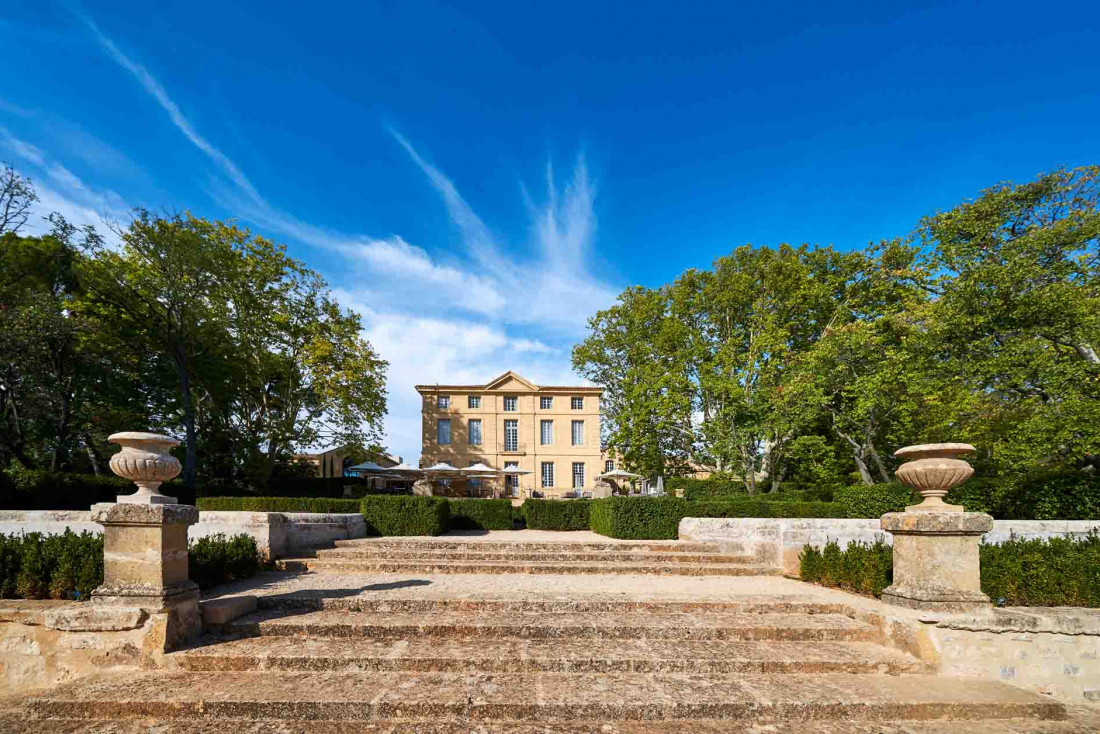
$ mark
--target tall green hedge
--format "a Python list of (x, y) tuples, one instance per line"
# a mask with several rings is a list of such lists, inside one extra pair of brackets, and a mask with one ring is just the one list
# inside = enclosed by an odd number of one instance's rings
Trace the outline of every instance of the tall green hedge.
[(727, 499), (733, 496), (746, 494), (744, 484), (740, 479), (725, 477), (714, 477), (703, 479), (676, 477), (667, 479), (666, 488), (670, 494), (674, 494), (674, 490), (683, 489), (683, 498), (690, 501), (701, 501), (721, 499)]
[(448, 528), (450, 517), (449, 501), (445, 498), (436, 497), (393, 495), (375, 495), (364, 497), (361, 501), (361, 511), (366, 521), (368, 534), (391, 536), (426, 535), (438, 536), (444, 533)]
[(590, 529), (606, 536), (623, 539), (674, 539), (678, 537), (678, 526), (681, 519), (690, 515), (688, 502), (682, 498), (668, 497), (615, 497), (593, 500), (590, 509)]
[(834, 501), (844, 508), (845, 516), (851, 518), (877, 518), (887, 513), (904, 511), (906, 506), (920, 501), (919, 493), (915, 497), (912, 489), (897, 482), (870, 485), (855, 485), (837, 488), (834, 493)]
[(792, 501), (772, 501), (757, 499), (746, 495), (744, 499), (688, 503), (685, 517), (734, 518), (843, 518), (848, 517), (846, 508), (837, 502)]
[(53, 472), (13, 468), (0, 473), (0, 509), (21, 510), (88, 510), (93, 504), (101, 502), (115, 502), (118, 495), (132, 494), (138, 489), (132, 482), (112, 475), (106, 476), (61, 472)]
[(250, 535), (242, 533), (228, 538), (222, 534), (204, 537), (191, 542), (188, 551), (189, 575), (203, 590), (237, 579), (245, 579), (253, 576), (259, 571), (262, 561), (255, 539)]
[(472, 499), (449, 499), (450, 522), (449, 527), (459, 529), (498, 530), (510, 530), (513, 526), (513, 517), (511, 501), (507, 499)]
[(997, 545), (981, 545), (980, 550), (982, 591), (997, 603), (1012, 606), (1067, 606), (1100, 607), (1100, 535), (1093, 533), (1082, 539), (1062, 537), (1029, 540), (1014, 538)]
[(221, 511), (330, 513), (360, 513), (361, 499), (337, 499), (317, 497), (203, 497), (197, 500), (196, 505), (200, 511)]
[(579, 530), (587, 530), (590, 526), (590, 507), (594, 502), (590, 500), (566, 500), (526, 499), (522, 505), (527, 527), (533, 529), (566, 531)]

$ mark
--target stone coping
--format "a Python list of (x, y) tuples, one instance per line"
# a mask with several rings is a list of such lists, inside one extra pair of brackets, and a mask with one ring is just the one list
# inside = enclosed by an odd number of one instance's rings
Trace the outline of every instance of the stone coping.
[(192, 505), (170, 504), (103, 503), (92, 505), (91, 516), (92, 522), (118, 524), (193, 524), (199, 521), (199, 510)]
[(1100, 609), (1069, 607), (1008, 607), (992, 609), (990, 613), (979, 615), (959, 615), (947, 617), (939, 621), (938, 626), (953, 629), (998, 633), (1046, 633), (1100, 637)]
[(886, 532), (926, 535), (982, 535), (992, 530), (994, 526), (994, 519), (985, 513), (916, 511), (910, 512), (887, 513), (880, 518), (881, 528)]

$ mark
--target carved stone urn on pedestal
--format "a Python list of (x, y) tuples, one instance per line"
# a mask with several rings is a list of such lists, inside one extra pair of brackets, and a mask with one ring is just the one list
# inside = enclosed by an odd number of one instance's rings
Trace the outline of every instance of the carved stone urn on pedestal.
[(136, 493), (117, 497), (117, 502), (127, 504), (177, 504), (176, 498), (161, 494), (158, 489), (162, 483), (177, 476), (182, 468), (178, 459), (168, 453), (168, 449), (179, 445), (179, 441), (163, 435), (141, 432), (123, 432), (112, 434), (107, 440), (119, 444), (124, 448), (110, 459), (110, 469), (119, 476), (134, 481), (139, 488)]
[(980, 589), (979, 543), (982, 535), (993, 529), (993, 519), (984, 513), (967, 513), (962, 506), (946, 504), (942, 499), (950, 490), (966, 481), (973, 473), (972, 467), (957, 456), (976, 450), (971, 445), (958, 443), (907, 446), (895, 453), (895, 457), (909, 460), (896, 471), (897, 478), (908, 486), (918, 490), (924, 498), (923, 503), (907, 507), (905, 512), (882, 515), (881, 528), (893, 535), (893, 584), (883, 591), (882, 601), (908, 608), (939, 613), (978, 612), (989, 608), (989, 599)]

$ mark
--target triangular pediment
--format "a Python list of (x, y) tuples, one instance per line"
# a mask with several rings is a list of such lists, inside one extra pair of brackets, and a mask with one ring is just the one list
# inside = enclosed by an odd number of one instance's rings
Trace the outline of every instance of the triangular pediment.
[(537, 391), (538, 387), (513, 371), (509, 371), (490, 381), (486, 386), (486, 390), (498, 390), (502, 391), (517, 390), (528, 390)]

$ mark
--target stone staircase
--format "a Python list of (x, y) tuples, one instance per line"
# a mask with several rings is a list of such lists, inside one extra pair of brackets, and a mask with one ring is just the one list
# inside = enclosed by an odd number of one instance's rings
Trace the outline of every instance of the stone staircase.
[(505, 542), (445, 540), (421, 538), (337, 540), (335, 548), (315, 551), (312, 556), (281, 560), (275, 565), (282, 570), (302, 570), (322, 573), (469, 574), (525, 573), (532, 574), (627, 574), (713, 576), (781, 575), (781, 568), (763, 563), (756, 557), (724, 554), (715, 543), (631, 542), (584, 543), (570, 542)]
[[(1060, 702), (1002, 683), (941, 677), (923, 661), (886, 645), (880, 629), (847, 604), (785, 596), (746, 596), (743, 601), (653, 600), (644, 591), (662, 581), (638, 577), (638, 593), (623, 598), (502, 595), (505, 579), (480, 580), (485, 595), (432, 597), (397, 590), (392, 596), (365, 591), (377, 577), (348, 577), (342, 588), (258, 596), (258, 610), (223, 624), (186, 649), (169, 654), (167, 670), (95, 675), (68, 683), (21, 702), (12, 717), (0, 718), (0, 730), (18, 732), (205, 734), (439, 732), (642, 734), (768, 732), (894, 734), (1076, 733)], [(294, 563), (339, 574), (371, 572), (381, 563), (406, 568), (492, 567), (492, 573), (528, 573), (537, 563), (565, 569), (605, 567), (608, 573), (673, 573), (701, 566), (747, 570), (756, 564), (700, 544), (533, 544), (389, 540), (345, 543)]]

